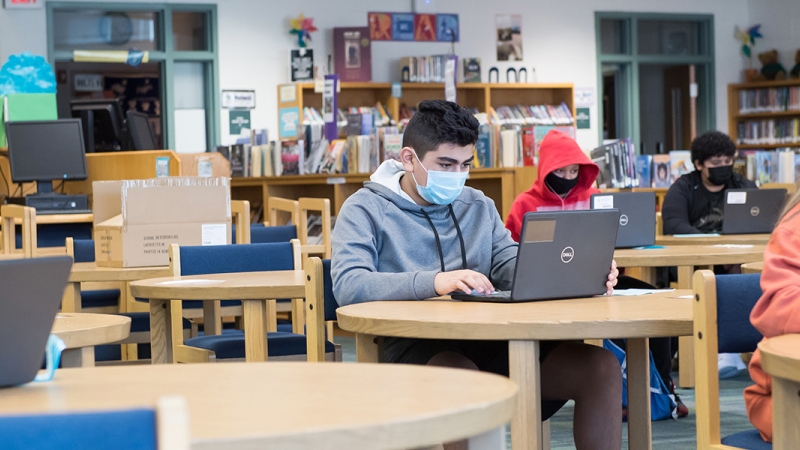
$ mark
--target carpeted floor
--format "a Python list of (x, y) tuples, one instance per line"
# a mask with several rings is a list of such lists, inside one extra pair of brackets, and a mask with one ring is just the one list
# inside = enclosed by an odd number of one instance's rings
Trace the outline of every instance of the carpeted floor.
[[(680, 450), (696, 448), (696, 438), (694, 405), (694, 391), (689, 389), (678, 389), (677, 393), (690, 410), (690, 414), (687, 418), (652, 422), (653, 450)], [(742, 392), (745, 387), (753, 383), (745, 370), (737, 377), (720, 381), (721, 427), (723, 436), (752, 428), (746, 416)], [(573, 405), (571, 401), (551, 419), (551, 449), (556, 450), (574, 449), (572, 430)], [(335, 340), (342, 345), (344, 362), (355, 362), (355, 342), (353, 338), (337, 335)], [(627, 448), (627, 424), (623, 424), (623, 448)], [(677, 373), (672, 377), (677, 380)]]

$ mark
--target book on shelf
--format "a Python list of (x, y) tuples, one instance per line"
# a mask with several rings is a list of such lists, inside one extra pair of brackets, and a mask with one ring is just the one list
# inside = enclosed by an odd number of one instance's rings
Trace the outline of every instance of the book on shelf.
[(381, 152), (380, 156), (381, 162), (391, 159), (399, 161), (400, 159), (400, 153), (403, 147), (402, 142), (403, 136), (396, 127), (379, 128), (378, 138), (381, 143)]
[(800, 111), (800, 86), (790, 86), (786, 87), (781, 87), (750, 89), (743, 89), (739, 90), (739, 114), (747, 114), (792, 111)]
[(371, 59), (371, 47), (369, 27), (334, 27), (333, 32), (334, 58), (334, 72), (339, 75), (339, 80), (343, 82), (368, 82), (372, 80)]
[(638, 187), (652, 187), (652, 179), (651, 172), (653, 168), (653, 159), (652, 155), (637, 155), (635, 159), (636, 171), (636, 176), (638, 179)]
[(475, 145), (473, 167), (478, 168), (491, 168), (495, 166), (492, 149), (491, 131), (492, 125), (484, 123), (479, 126), (479, 132), (478, 139)]
[(612, 141), (590, 151), (590, 159), (597, 164), (600, 170), (597, 180), (598, 188), (630, 188), (639, 186), (634, 161), (634, 148), (630, 139), (625, 139)]
[(463, 83), (481, 83), (481, 62), (480, 58), (463, 58)]
[(669, 154), (656, 154), (652, 156), (652, 186), (655, 188), (669, 188), (672, 182), (670, 167), (671, 167), (671, 159)]
[(400, 62), (400, 78), (402, 82), (423, 83), (445, 83), (445, 68), (448, 60), (455, 57), (452, 55), (430, 55), (428, 56), (413, 56), (402, 58)]
[(304, 139), (298, 140), (282, 141), (280, 146), (281, 164), (281, 175), (298, 175), (304, 173), (304, 156), (305, 152), (304, 145)]
[(496, 108), (490, 107), (488, 112), (490, 123), (522, 125), (574, 125), (574, 119), (571, 111), (566, 103), (562, 103), (559, 105), (532, 105), (500, 106)]
[(791, 144), (800, 144), (800, 118), (793, 118), (791, 119), (776, 119), (750, 120), (742, 121), (737, 124), (737, 144), (744, 145), (768, 145)]
[(670, 168), (671, 182), (674, 182), (683, 175), (691, 172), (694, 170), (694, 166), (691, 160), (691, 151), (687, 150), (675, 150), (669, 152), (670, 160)]

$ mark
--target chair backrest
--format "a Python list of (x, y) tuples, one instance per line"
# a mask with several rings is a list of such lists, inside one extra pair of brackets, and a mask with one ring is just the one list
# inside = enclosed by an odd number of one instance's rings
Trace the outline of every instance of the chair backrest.
[(660, 211), (656, 212), (656, 235), (658, 236), (662, 236), (663, 234), (663, 220), (662, 213), (663, 212)]
[(308, 361), (325, 361), (325, 322), (336, 320), (336, 311), (339, 306), (333, 294), (331, 272), (331, 259), (322, 260), (316, 256), (306, 259), (304, 267), (306, 274), (306, 320)]
[(158, 400), (156, 409), (135, 409), (70, 413), (53, 413), (30, 415), (0, 416), (0, 433), (3, 450), (13, 450), (55, 448), (62, 450), (76, 450), (88, 448), (113, 448), (119, 450), (146, 450), (167, 449), (188, 450), (190, 446), (189, 420), (186, 402), (183, 397), (164, 397)]
[(299, 204), (298, 201), (277, 197), (269, 197), (267, 203), (267, 208), (266, 215), (269, 225), (274, 226), (284, 225), (287, 223), (285, 219), (288, 215), (288, 223), (297, 226), (300, 214)]
[[(331, 217), (330, 200), (325, 198), (304, 198), (299, 198), (300, 216), (298, 226), (300, 230), (300, 234), (299, 238), (303, 249), (303, 254), (317, 254), (327, 259), (332, 258), (331, 229)], [(308, 220), (309, 212), (319, 212), (321, 216), (321, 244), (309, 245), (309, 229)]]
[(299, 262), (299, 241), (295, 240), (278, 243), (266, 243), (243, 245), (195, 246), (175, 246), (178, 250), (177, 257), (173, 256), (172, 263), (175, 275), (197, 275), (219, 273), (248, 272), (282, 270), (293, 270), (300, 267)]
[(75, 263), (90, 262), (95, 262), (95, 247), (94, 240), (76, 239), (69, 237), (66, 240), (66, 251), (69, 256), (72, 256)]
[(252, 224), (250, 228), (250, 243), (272, 243), (289, 242), (290, 240), (298, 238), (297, 228), (295, 225), (273, 226), (265, 226), (262, 224)]
[(17, 248), (16, 229), (15, 220), (20, 219), (22, 227), (22, 238), (21, 247), (23, 256), (28, 258), (36, 256), (37, 244), (36, 212), (34, 208), (18, 205), (3, 205), (0, 208), (0, 217), (2, 217), (2, 248), (4, 254), (10, 254), (15, 253)]
[(715, 275), (709, 270), (695, 271), (693, 279), (694, 303), (694, 317), (695, 385), (697, 425), (697, 444), (699, 449), (720, 448), (731, 448), (721, 446), (719, 390), (718, 352), (744, 352), (753, 351), (762, 337), (749, 322), (750, 313), (761, 295), (760, 274)]
[[(251, 242), (250, 229), (250, 205), (249, 201), (237, 200), (231, 200), (232, 226), (232, 242), (236, 244), (246, 244)], [(239, 231), (237, 235), (237, 227)]]

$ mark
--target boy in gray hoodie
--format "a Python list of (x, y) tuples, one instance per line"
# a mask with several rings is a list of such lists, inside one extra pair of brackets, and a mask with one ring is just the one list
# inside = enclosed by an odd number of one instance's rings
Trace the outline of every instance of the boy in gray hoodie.
[[(347, 199), (341, 208), (333, 234), (332, 278), (335, 297), (340, 305), (380, 300), (420, 300), (457, 291), (485, 293), (510, 289), (518, 247), (504, 226), (493, 201), (477, 190), (464, 186), (473, 156), (473, 148), (478, 136), (478, 122), (469, 111), (452, 102), (430, 100), (422, 102), (405, 130), (400, 161), (385, 161), (359, 191)], [(575, 400), (574, 436), (577, 449), (619, 449), (621, 445), (621, 373), (617, 359), (605, 349), (580, 342), (541, 342), (541, 385), (543, 418), (549, 418), (569, 399)], [(508, 344), (501, 341), (466, 341), (387, 338), (384, 347), (384, 359), (391, 362), (461, 367), (508, 375)], [(617, 269), (613, 264), (607, 285), (610, 293), (616, 283)]]

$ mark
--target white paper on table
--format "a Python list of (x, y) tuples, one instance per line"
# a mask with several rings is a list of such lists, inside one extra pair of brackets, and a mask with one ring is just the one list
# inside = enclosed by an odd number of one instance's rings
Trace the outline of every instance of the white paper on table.
[(750, 244), (716, 244), (712, 246), (714, 247), (733, 248), (751, 248), (754, 246)]
[(612, 294), (614, 296), (634, 296), (652, 294), (670, 292), (674, 291), (674, 289), (629, 289), (617, 290), (615, 289)]
[(696, 233), (694, 234), (677, 234), (673, 235), (673, 237), (678, 238), (691, 238), (712, 237), (718, 237), (721, 235), (718, 233), (710, 233), (706, 234), (702, 233)]

